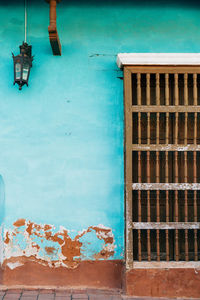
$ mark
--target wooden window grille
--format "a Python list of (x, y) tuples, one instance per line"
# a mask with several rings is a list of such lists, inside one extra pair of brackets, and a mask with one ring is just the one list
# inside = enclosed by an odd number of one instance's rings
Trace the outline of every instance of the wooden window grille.
[(126, 212), (126, 260), (127, 268), (132, 268), (135, 264), (162, 262), (174, 263), (187, 262), (198, 262), (200, 258), (200, 67), (196, 66), (125, 66), (124, 71), (125, 105), (125, 152)]

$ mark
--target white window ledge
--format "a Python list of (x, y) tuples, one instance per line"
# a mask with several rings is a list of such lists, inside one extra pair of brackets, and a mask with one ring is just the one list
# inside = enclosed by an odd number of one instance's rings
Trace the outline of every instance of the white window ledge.
[(117, 64), (119, 68), (123, 68), (126, 65), (200, 65), (200, 53), (119, 53), (117, 57)]

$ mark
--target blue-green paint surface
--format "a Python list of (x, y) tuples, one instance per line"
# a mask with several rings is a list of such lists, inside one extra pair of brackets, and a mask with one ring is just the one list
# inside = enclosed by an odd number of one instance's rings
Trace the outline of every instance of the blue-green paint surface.
[[(58, 7), (58, 29), (62, 47), (62, 57), (54, 57), (51, 52), (47, 32), (49, 8), (47, 4), (42, 1), (29, 1), (29, 19), (28, 41), (32, 44), (35, 58), (31, 72), (29, 88), (24, 87), (21, 93), (13, 84), (13, 68), (11, 52), (18, 53), (18, 46), (23, 40), (23, 1), (0, 2), (0, 17), (1, 21), (0, 34), (1, 47), (0, 52), (0, 174), (4, 177), (6, 196), (5, 226), (9, 227), (20, 217), (39, 223), (62, 225), (75, 232), (99, 224), (112, 228), (116, 246), (114, 258), (122, 258), (124, 246), (124, 175), (123, 152), (123, 81), (118, 78), (123, 75), (116, 65), (116, 54), (122, 52), (200, 52), (200, 6), (194, 1), (189, 2), (177, 1), (172, 2), (130, 1), (89, 2), (63, 1)], [(98, 242), (88, 248), (88, 254), (99, 250)], [(89, 241), (93, 240), (92, 233), (88, 237)]]

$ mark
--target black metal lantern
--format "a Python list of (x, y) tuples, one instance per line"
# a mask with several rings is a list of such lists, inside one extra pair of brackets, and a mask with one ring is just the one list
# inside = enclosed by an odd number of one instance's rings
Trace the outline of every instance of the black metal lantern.
[(28, 83), (30, 72), (30, 70), (32, 66), (33, 57), (32, 54), (32, 46), (28, 45), (28, 44), (23, 42), (23, 44), (19, 47), (20, 49), (20, 54), (16, 56), (13, 54), (14, 68), (14, 85), (16, 82), (19, 86), (19, 90), (21, 90), (23, 85), (26, 84), (28, 87)]

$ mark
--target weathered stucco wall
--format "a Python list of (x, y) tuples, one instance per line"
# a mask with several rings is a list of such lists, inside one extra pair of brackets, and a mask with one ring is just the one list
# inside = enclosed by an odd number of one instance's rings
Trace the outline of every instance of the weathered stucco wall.
[(17, 257), (28, 257), (50, 267), (75, 267), (77, 261), (94, 259), (123, 259), (124, 255), (123, 144), (123, 89), (122, 72), (116, 67), (116, 55), (120, 52), (199, 52), (199, 40), (200, 14), (199, 5), (192, 2), (175, 1), (167, 3), (134, 1), (90, 1), (63, 1), (58, 7), (58, 28), (62, 46), (62, 57), (53, 57), (48, 38), (48, 5), (43, 1), (30, 1), (28, 40), (33, 46), (34, 62), (31, 72), (29, 88), (24, 87), (21, 93), (13, 84), (13, 69), (11, 52), (18, 53), (18, 46), (23, 40), (23, 1), (2, 1), (0, 3), (0, 16), (1, 20), (0, 35), (1, 44), (0, 59), (0, 174), (4, 177), (6, 195), (5, 200), (5, 260), (13, 270), (24, 262)]

